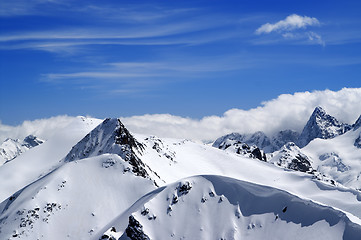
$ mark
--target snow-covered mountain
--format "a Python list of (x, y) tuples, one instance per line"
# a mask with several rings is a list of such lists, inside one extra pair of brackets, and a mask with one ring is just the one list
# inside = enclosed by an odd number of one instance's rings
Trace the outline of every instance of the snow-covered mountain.
[(108, 153), (118, 155), (130, 164), (132, 172), (136, 175), (151, 179), (160, 179), (149, 167), (144, 164), (138, 156), (142, 154), (144, 146), (136, 140), (124, 126), (119, 119), (113, 119), (107, 118), (98, 126), (88, 134), (78, 143), (74, 146), (64, 159), (65, 162), (69, 162), (100, 155)]
[[(232, 146), (242, 147), (246, 154), (236, 154), (224, 146), (225, 150), (187, 140), (167, 139), (130, 133), (118, 118), (102, 120), (87, 118), (78, 118), (38, 147), (29, 150), (12, 161), (0, 167), (0, 239), (145, 239), (168, 239), (185, 237), (189, 239), (222, 239), (256, 239), (274, 234), (275, 238), (287, 239), (297, 232), (311, 238), (322, 231), (327, 239), (355, 239), (360, 235), (361, 217), (361, 192), (356, 190), (355, 185), (337, 184), (321, 181), (312, 174), (288, 170), (260, 160), (246, 151), (256, 148), (236, 142)], [(348, 138), (357, 160), (358, 148), (352, 145), (361, 130), (355, 127), (345, 134), (323, 141), (330, 142), (334, 148), (342, 147), (340, 137)], [(295, 150), (308, 157), (312, 168), (318, 170), (318, 152), (311, 149), (314, 140), (304, 148), (300, 149), (289, 147), (291, 157)], [(290, 158), (281, 163), (298, 167)], [(357, 161), (349, 167), (357, 173)], [(344, 171), (345, 179), (355, 177)]]
[(345, 214), (330, 207), (320, 205), (309, 200), (305, 200), (281, 190), (225, 177), (210, 175), (187, 178), (158, 189), (144, 196), (126, 211), (110, 223), (103, 234), (97, 235), (95, 239), (326, 239), (358, 239), (361, 235), (361, 226), (350, 221)]
[(326, 113), (326, 111), (320, 107), (316, 107), (304, 128), (298, 140), (298, 146), (303, 147), (307, 145), (311, 140), (318, 138), (325, 139), (329, 139), (343, 134), (351, 129), (352, 127), (351, 125), (339, 122), (336, 118)]
[(267, 153), (273, 152), (280, 149), (283, 145), (289, 142), (296, 142), (300, 134), (291, 130), (285, 130), (279, 132), (273, 136), (269, 137), (263, 132), (259, 131), (253, 134), (246, 134), (232, 133), (221, 137), (216, 140), (213, 144), (213, 146), (220, 149), (224, 146), (229, 145), (231, 142), (241, 144), (239, 143), (244, 143), (250, 146), (255, 146)]
[(31, 148), (35, 147), (43, 143), (44, 141), (32, 135), (28, 135), (24, 140), (14, 139), (9, 138), (4, 141), (0, 146), (0, 165), (1, 165), (12, 160), (21, 154), (25, 152)]
[(214, 147), (219, 148), (229, 140), (235, 141), (239, 143), (245, 143), (249, 145), (254, 145), (267, 153), (271, 153), (276, 151), (289, 142), (293, 142), (299, 147), (304, 147), (311, 141), (316, 138), (329, 139), (345, 133), (353, 128), (359, 127), (361, 124), (361, 118), (358, 119), (355, 124), (351, 125), (339, 122), (336, 118), (326, 113), (326, 111), (320, 107), (316, 107), (313, 112), (301, 133), (291, 130), (284, 130), (277, 133), (270, 137), (260, 131), (253, 134), (246, 134), (232, 133), (218, 138), (213, 144)]
[[(291, 141), (286, 143), (278, 150), (266, 154), (266, 161), (283, 168), (309, 173), (314, 175), (317, 179), (335, 184), (339, 184), (357, 189), (361, 189), (361, 129), (361, 115), (353, 125), (341, 123), (335, 118), (324, 111), (321, 107), (316, 107), (300, 135), (292, 131), (287, 130), (279, 133), (270, 141), (266, 135), (261, 134), (266, 141), (259, 142), (260, 146), (265, 146), (268, 151), (270, 146), (274, 146), (273, 149), (276, 149), (274, 142), (284, 143), (283, 140), (290, 139), (294, 139), (295, 143)], [(234, 133), (221, 137), (214, 142), (213, 146), (227, 151), (233, 153), (239, 154), (238, 148), (250, 139), (243, 135)], [(258, 145), (254, 144), (253, 149), (258, 148)]]

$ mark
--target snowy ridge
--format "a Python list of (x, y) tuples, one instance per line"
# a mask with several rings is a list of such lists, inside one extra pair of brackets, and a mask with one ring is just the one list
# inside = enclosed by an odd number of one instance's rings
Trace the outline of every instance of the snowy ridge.
[(28, 135), (22, 142), (18, 139), (11, 139), (9, 138), (4, 141), (0, 146), (0, 165), (1, 165), (12, 160), (23, 153), (30, 149), (39, 145), (43, 143), (44, 141), (32, 135)]
[(361, 234), (361, 226), (351, 222), (344, 213), (329, 207), (322, 206), (312, 202), (301, 199), (284, 191), (234, 179), (220, 176), (208, 175), (187, 178), (147, 194), (126, 211), (108, 225), (108, 229), (102, 234), (98, 235), (93, 239), (289, 239), (302, 237), (302, 239), (357, 239)]

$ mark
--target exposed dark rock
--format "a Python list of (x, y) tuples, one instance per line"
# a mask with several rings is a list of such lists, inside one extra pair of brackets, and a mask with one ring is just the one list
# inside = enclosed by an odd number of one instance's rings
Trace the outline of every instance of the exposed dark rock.
[(128, 237), (132, 240), (150, 240), (150, 239), (143, 231), (143, 227), (132, 215), (130, 216), (129, 217), (129, 222), (127, 227), (125, 231), (127, 236)]
[(256, 148), (251, 152), (254, 157), (258, 159), (266, 162), (266, 155), (264, 154), (262, 154), (261, 150), (258, 148)]
[(312, 170), (311, 164), (307, 157), (299, 154), (294, 158), (296, 159), (292, 159), (291, 163), (288, 166), (288, 168), (294, 170), (303, 172), (307, 172), (311, 170)]
[(178, 195), (181, 196), (186, 194), (190, 191), (192, 187), (191, 183), (187, 181), (188, 182), (182, 183), (184, 184), (180, 183), (181, 184), (177, 187), (178, 191)]
[(44, 143), (44, 141), (40, 139), (35, 136), (31, 135), (30, 135), (26, 137), (25, 136), (24, 142), (23, 140), (24, 144), (25, 145), (29, 148), (31, 148), (39, 145), (43, 143)]

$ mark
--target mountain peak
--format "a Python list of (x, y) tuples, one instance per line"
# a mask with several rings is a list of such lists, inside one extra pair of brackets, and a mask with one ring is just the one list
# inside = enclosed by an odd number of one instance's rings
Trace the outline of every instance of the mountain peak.
[(325, 110), (320, 106), (317, 106), (314, 110), (312, 114), (313, 115), (323, 115), (327, 114)]
[(145, 168), (146, 168), (145, 164), (139, 159), (136, 153), (141, 154), (144, 149), (144, 146), (136, 140), (133, 136), (125, 127), (119, 119), (115, 118), (107, 118), (73, 147), (64, 160), (65, 162), (69, 162), (86, 158), (100, 155), (108, 153), (109, 154), (116, 154), (133, 166), (133, 174), (149, 179), (149, 175)]
[(302, 147), (306, 146), (309, 142), (316, 138), (327, 139), (335, 137), (342, 134), (351, 129), (350, 125), (339, 122), (336, 118), (328, 114), (321, 106), (317, 106), (310, 117), (301, 134), (298, 141), (298, 146)]

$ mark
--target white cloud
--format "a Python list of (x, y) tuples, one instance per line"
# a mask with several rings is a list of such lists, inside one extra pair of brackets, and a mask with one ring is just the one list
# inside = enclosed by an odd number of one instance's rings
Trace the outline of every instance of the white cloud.
[(149, 134), (154, 134), (163, 137), (186, 138), (198, 140), (212, 140), (225, 134), (233, 132), (250, 133), (260, 130), (268, 134), (272, 134), (279, 130), (290, 129), (301, 131), (315, 107), (320, 105), (328, 112), (344, 122), (349, 123), (353, 123), (361, 113), (361, 88), (355, 89), (345, 88), (337, 92), (328, 90), (323, 91), (303, 92), (292, 94), (282, 94), (278, 98), (268, 101), (262, 103), (262, 106), (249, 110), (233, 109), (227, 111), (221, 116), (208, 116), (199, 120), (166, 114), (135, 116), (122, 119), (127, 127), (134, 132)]
[(63, 115), (65, 116), (58, 116), (45, 119), (41, 119), (30, 121), (24, 121), (21, 125), (15, 126), (3, 125), (0, 120), (0, 142), (4, 141), (7, 138), (19, 139), (23, 139), (28, 135), (32, 134), (46, 140), (50, 138), (55, 134), (71, 124), (76, 118), (74, 117)]
[[(229, 110), (221, 116), (207, 116), (199, 120), (166, 114), (158, 114), (127, 117), (121, 118), (124, 123), (132, 132), (150, 135), (156, 135), (160, 137), (184, 138), (204, 141), (213, 140), (221, 136), (232, 132), (251, 133), (259, 130), (263, 131), (267, 134), (272, 134), (280, 130), (289, 129), (301, 131), (315, 107), (320, 106), (324, 108), (327, 112), (345, 123), (354, 123), (361, 113), (361, 88), (344, 88), (338, 91), (325, 90), (323, 91), (301, 92), (290, 94), (283, 94), (274, 99), (262, 103), (259, 107), (248, 110), (234, 109)], [(75, 117), (62, 116), (52, 118), (32, 121), (26, 121), (21, 125), (14, 127), (0, 124), (0, 140), (4, 140), (5, 137), (22, 138), (29, 134), (34, 134), (40, 137), (46, 138), (50, 136), (54, 130), (60, 129), (70, 123)]]
[(308, 26), (316, 26), (320, 25), (320, 23), (317, 18), (305, 16), (300, 16), (296, 14), (292, 14), (287, 17), (283, 20), (278, 21), (278, 22), (273, 24), (269, 23), (264, 24), (256, 30), (256, 34), (260, 34), (264, 33), (267, 34), (275, 31), (276, 32), (280, 32), (291, 31), (297, 29), (303, 29), (307, 27)]

